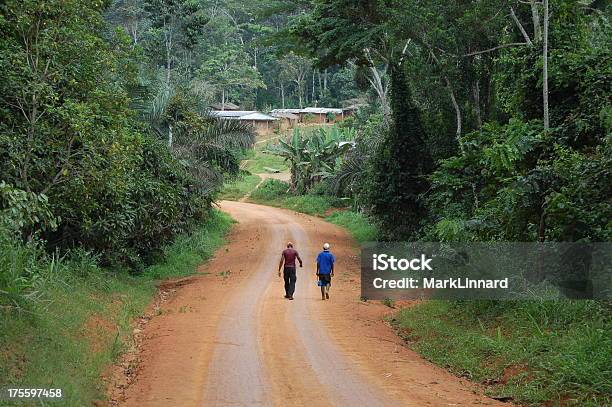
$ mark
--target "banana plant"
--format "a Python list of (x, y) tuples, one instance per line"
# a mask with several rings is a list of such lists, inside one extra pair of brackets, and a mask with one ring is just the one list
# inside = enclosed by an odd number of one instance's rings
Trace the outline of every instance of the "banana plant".
[(295, 191), (301, 190), (303, 187), (301, 180), (303, 179), (302, 174), (304, 163), (304, 153), (306, 141), (302, 136), (298, 128), (294, 128), (292, 134), (292, 135), (285, 140), (279, 140), (279, 144), (268, 146), (268, 148), (264, 151), (284, 158), (289, 163), (291, 179), (291, 189)]
[(290, 164), (291, 182), (291, 190), (300, 193), (304, 193), (315, 183), (328, 176), (333, 174), (338, 159), (351, 147), (350, 143), (341, 144), (342, 132), (327, 132), (321, 128), (310, 137), (304, 137), (298, 129), (294, 129), (292, 135), (286, 140), (281, 140), (278, 144), (268, 148), (267, 152), (283, 157)]

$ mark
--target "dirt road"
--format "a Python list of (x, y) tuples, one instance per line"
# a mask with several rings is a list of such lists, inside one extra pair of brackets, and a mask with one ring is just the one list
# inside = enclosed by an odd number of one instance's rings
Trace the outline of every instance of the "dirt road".
[[(202, 273), (177, 289), (154, 318), (145, 326), (136, 379), (126, 390), (119, 404), (127, 406), (453, 406), (503, 405), (481, 395), (480, 390), (423, 360), (407, 348), (382, 321), (382, 315), (390, 309), (382, 305), (359, 301), (359, 263), (357, 247), (342, 229), (318, 219), (284, 210), (240, 202), (222, 202), (221, 207), (239, 222), (229, 237), (229, 244), (220, 250), (212, 261), (200, 269)], [(293, 241), (304, 261), (304, 268), (299, 270), (294, 302), (284, 299), (283, 283), (276, 273), (281, 250), (287, 240)], [(330, 300), (322, 302), (314, 276), (314, 260), (324, 241), (329, 241), (338, 260)]]

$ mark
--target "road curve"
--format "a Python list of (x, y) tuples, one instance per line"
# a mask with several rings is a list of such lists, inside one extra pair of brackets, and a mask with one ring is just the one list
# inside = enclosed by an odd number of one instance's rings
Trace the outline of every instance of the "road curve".
[[(240, 202), (223, 201), (220, 207), (238, 221), (229, 237), (229, 244), (217, 252), (215, 258), (201, 269), (202, 274), (177, 289), (163, 307), (163, 312), (147, 323), (136, 380), (129, 386), (118, 404), (128, 406), (356, 406), (449, 406), (502, 405), (481, 395), (480, 389), (424, 361), (406, 347), (381, 320), (387, 307), (359, 301), (358, 259), (356, 246), (343, 230), (319, 219), (285, 210)], [(304, 268), (299, 270), (294, 302), (284, 299), (281, 279), (276, 274), (280, 252), (288, 240), (292, 240), (304, 261)], [(330, 242), (338, 260), (330, 301), (321, 301), (314, 274), (316, 255), (324, 241)]]

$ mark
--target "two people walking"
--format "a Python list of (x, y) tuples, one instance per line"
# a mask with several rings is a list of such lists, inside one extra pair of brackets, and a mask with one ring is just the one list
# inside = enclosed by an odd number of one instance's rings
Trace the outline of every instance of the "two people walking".
[[(279, 278), (283, 269), (283, 275), (285, 286), (285, 298), (292, 300), (295, 290), (296, 278), (296, 258), (301, 268), (304, 265), (297, 251), (293, 247), (293, 243), (288, 241), (286, 249), (282, 252), (278, 270)], [(317, 264), (316, 275), (318, 278), (317, 284), (321, 289), (322, 300), (329, 299), (329, 290), (331, 286), (331, 279), (334, 275), (334, 269), (335, 257), (330, 251), (330, 246), (328, 242), (323, 245), (323, 251), (319, 253), (316, 260)]]

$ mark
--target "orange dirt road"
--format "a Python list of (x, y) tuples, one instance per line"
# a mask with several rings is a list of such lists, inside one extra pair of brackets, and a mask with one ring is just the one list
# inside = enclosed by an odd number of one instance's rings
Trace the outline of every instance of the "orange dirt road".
[[(404, 346), (382, 319), (388, 308), (380, 304), (360, 301), (358, 247), (342, 229), (316, 218), (280, 209), (246, 203), (223, 201), (220, 207), (238, 221), (229, 237), (229, 244), (219, 250), (211, 261), (200, 269), (201, 274), (182, 283), (143, 329), (135, 378), (118, 400), (121, 406), (369, 406), (449, 406), (508, 405), (482, 396), (481, 389), (425, 361)], [(284, 299), (283, 281), (276, 274), (281, 251), (288, 240), (293, 241), (304, 262), (304, 268), (299, 268), (294, 302)], [(324, 242), (329, 242), (337, 259), (330, 301), (322, 301), (315, 280), (315, 258)]]

